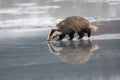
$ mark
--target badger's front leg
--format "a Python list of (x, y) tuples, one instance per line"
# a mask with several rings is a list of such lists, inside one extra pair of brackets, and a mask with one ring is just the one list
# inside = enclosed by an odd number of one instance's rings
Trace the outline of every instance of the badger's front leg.
[(62, 40), (66, 35), (65, 34), (61, 34), (60, 36), (59, 34), (59, 38), (58, 41)]
[(68, 34), (70, 38), (68, 39), (71, 40), (75, 37), (74, 36), (75, 32), (74, 31)]

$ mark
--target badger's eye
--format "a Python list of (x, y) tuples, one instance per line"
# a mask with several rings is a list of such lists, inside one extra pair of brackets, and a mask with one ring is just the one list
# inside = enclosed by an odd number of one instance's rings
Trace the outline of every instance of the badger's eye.
[(56, 31), (61, 31), (58, 29), (53, 29), (51, 30), (55, 32)]
[(58, 28), (57, 31), (60, 31)]
[(57, 30), (53, 29), (52, 29), (50, 33), (50, 36)]

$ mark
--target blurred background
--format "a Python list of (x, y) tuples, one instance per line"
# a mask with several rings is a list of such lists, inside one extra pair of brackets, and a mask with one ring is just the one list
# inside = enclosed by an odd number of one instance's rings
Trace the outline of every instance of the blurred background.
[(0, 0), (0, 29), (12, 29), (29, 28), (27, 29), (36, 28), (44, 28), (49, 27), (54, 25), (61, 20), (69, 16), (78, 15), (78, 16), (82, 16), (90, 20), (91, 21), (115, 20), (120, 18), (120, 11), (119, 13), (120, 5), (120, 0)]

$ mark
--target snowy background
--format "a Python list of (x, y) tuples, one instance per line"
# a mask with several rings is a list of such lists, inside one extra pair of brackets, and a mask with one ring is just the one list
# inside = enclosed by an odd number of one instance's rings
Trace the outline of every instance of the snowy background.
[(120, 18), (120, 11), (119, 13), (120, 5), (120, 0), (0, 0), (0, 29), (12, 29), (29, 28), (27, 29), (36, 28), (44, 28), (53, 26), (61, 20), (69, 16), (77, 15), (80, 16), (84, 17), (88, 19), (92, 22), (93, 21), (115, 20)]

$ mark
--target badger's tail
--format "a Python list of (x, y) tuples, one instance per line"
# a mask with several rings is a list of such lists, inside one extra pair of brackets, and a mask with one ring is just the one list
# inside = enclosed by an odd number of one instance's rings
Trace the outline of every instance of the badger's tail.
[(97, 32), (98, 31), (98, 27), (95, 26), (90, 24), (89, 27), (93, 32)]

